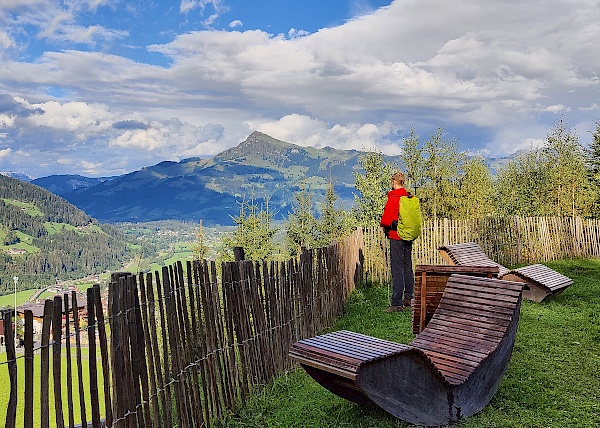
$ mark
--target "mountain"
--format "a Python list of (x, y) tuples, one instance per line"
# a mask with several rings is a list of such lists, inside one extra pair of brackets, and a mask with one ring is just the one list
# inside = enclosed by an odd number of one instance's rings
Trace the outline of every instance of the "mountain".
[(32, 177), (28, 175), (22, 173), (12, 172), (0, 172), (0, 176), (1, 175), (13, 178), (20, 180), (24, 182), (28, 182), (32, 181)]
[(44, 188), (57, 195), (62, 196), (75, 190), (88, 188), (103, 182), (113, 179), (115, 177), (109, 177), (91, 178), (78, 175), (52, 175), (49, 176), (38, 178), (31, 181), (32, 183)]
[(341, 203), (348, 207), (352, 204), (354, 192), (354, 172), (360, 170), (359, 158), (364, 153), (353, 150), (339, 150), (327, 147), (322, 149), (299, 146), (279, 140), (255, 131), (244, 142), (209, 159), (191, 158), (177, 162), (167, 161), (85, 188), (78, 189), (62, 195), (70, 202), (99, 220), (106, 222), (137, 222), (169, 219), (198, 221), (202, 219), (205, 225), (233, 225), (231, 217), (239, 215), (240, 201), (254, 199), (255, 203), (264, 205), (268, 199), (269, 209), (279, 219), (285, 218), (292, 207), (295, 193), (301, 189), (302, 182), (319, 200), (331, 179)]
[(130, 255), (127, 242), (123, 234), (110, 225), (102, 225), (96, 220), (62, 198), (36, 185), (0, 175), (0, 294), (12, 290), (13, 275), (18, 275), (20, 288), (38, 288), (43, 285), (51, 284), (60, 279), (77, 278), (119, 268)]

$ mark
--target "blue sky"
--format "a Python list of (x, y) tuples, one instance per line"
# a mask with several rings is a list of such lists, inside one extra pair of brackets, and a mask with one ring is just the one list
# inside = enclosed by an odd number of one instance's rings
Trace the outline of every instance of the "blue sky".
[(596, 1), (570, 0), (484, 2), (473, 0), (448, 1), (438, 0), (303, 0), (185, 0), (169, 2), (113, 0), (0, 0), (0, 171), (21, 172), (37, 177), (53, 174), (118, 175), (166, 160), (213, 155), (242, 142), (254, 129), (298, 145), (399, 153), (402, 140), (413, 127), (423, 141), (439, 126), (465, 150), (503, 157), (518, 150), (541, 146), (554, 122), (563, 117), (586, 145), (600, 116), (600, 4)]

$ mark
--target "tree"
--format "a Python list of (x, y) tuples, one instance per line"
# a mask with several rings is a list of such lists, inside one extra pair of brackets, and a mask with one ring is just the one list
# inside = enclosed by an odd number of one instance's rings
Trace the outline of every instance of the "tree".
[(300, 247), (312, 248), (316, 246), (316, 238), (315, 234), (317, 221), (314, 214), (311, 194), (307, 189), (304, 180), (301, 184), (301, 190), (295, 194), (295, 201), (292, 207), (292, 211), (288, 217), (285, 227), (288, 250), (291, 256), (297, 255)]
[(210, 249), (206, 244), (206, 242), (203, 229), (202, 220), (199, 221), (199, 226), (195, 233), (196, 241), (193, 247), (193, 251), (195, 256), (200, 260), (206, 259), (210, 250)]
[(253, 193), (250, 201), (243, 200), (240, 205), (240, 213), (238, 217), (234, 217), (233, 220), (237, 225), (237, 229), (233, 236), (227, 236), (223, 238), (221, 247), (219, 249), (219, 260), (233, 260), (232, 253), (233, 247), (243, 247), (246, 259), (258, 261), (274, 259), (276, 248), (273, 238), (277, 231), (273, 226), (273, 214), (269, 210), (268, 200), (265, 201), (265, 208), (257, 206)]
[(588, 177), (590, 185), (590, 192), (593, 196), (590, 202), (590, 213), (593, 218), (600, 218), (600, 119), (595, 124), (595, 129), (592, 135), (592, 140), (589, 145), (589, 148), (586, 153), (587, 155), (587, 159)]
[(370, 152), (360, 157), (359, 162), (365, 174), (358, 173), (354, 173), (354, 185), (361, 195), (355, 195), (355, 209), (354, 214), (357, 220), (360, 225), (366, 227), (379, 225), (379, 221), (386, 202), (386, 195), (390, 188), (390, 179), (394, 171), (395, 166), (384, 161), (383, 154), (376, 152)]
[(482, 156), (475, 156), (466, 159), (463, 165), (462, 173), (459, 182), (459, 193), (456, 206), (458, 218), (481, 218), (494, 212), (494, 182), (490, 170)]
[(551, 188), (549, 184), (547, 160), (538, 149), (530, 152), (520, 154), (500, 168), (496, 182), (496, 198), (497, 202), (496, 209), (497, 213), (502, 216), (513, 215), (533, 216), (548, 215), (548, 210)]
[(335, 203), (338, 198), (334, 190), (333, 184), (331, 180), (327, 189), (324, 200), (320, 203), (321, 213), (317, 222), (317, 235), (316, 246), (329, 246), (334, 240), (338, 240), (350, 234), (353, 222), (348, 217), (346, 209), (335, 209)]
[(423, 190), (419, 193), (422, 200), (423, 214), (425, 218), (435, 218), (439, 217), (456, 218), (455, 208), (458, 191), (458, 178), (464, 159), (464, 155), (458, 151), (458, 141), (445, 138), (443, 128), (439, 126), (435, 133), (431, 135), (429, 140), (425, 142), (422, 151), (424, 159), (424, 179)]
[(547, 137), (547, 141), (542, 151), (547, 160), (549, 185), (554, 188), (550, 194), (552, 205), (549, 211), (556, 216), (575, 216), (586, 214), (589, 210), (590, 195), (588, 191), (588, 185), (585, 152), (577, 136), (566, 122), (561, 118), (553, 127)]
[(414, 188), (416, 194), (418, 194), (418, 189), (424, 185), (425, 179), (425, 160), (423, 157), (423, 149), (413, 127), (409, 136), (403, 139), (403, 150), (401, 156), (406, 171), (405, 171), (408, 181), (407, 185)]

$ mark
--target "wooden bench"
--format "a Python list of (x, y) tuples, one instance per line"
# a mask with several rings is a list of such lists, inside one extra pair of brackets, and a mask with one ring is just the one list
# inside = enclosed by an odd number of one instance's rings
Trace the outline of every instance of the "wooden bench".
[(423, 330), (432, 317), (438, 306), (446, 286), (447, 281), (452, 274), (461, 274), (480, 277), (497, 278), (499, 271), (498, 266), (458, 266), (436, 265), (415, 265), (415, 278), (414, 301), (412, 308), (413, 334), (418, 334)]
[(290, 357), (300, 363), (307, 373), (332, 392), (359, 404), (375, 404), (396, 417), (414, 424), (430, 426), (446, 425), (479, 412), (489, 401), (497, 389), (511, 356), (517, 328), (523, 283), (453, 274), (448, 280), (437, 310), (424, 330), (407, 346), (347, 331), (341, 331), (298, 341), (291, 346)]
[(438, 249), (442, 256), (449, 264), (461, 266), (465, 265), (474, 266), (499, 266), (499, 278), (518, 282), (522, 282), (526, 284), (523, 294), (524, 299), (540, 302), (550, 295), (557, 295), (574, 283), (571, 279), (542, 264), (536, 264), (511, 270), (488, 258), (479, 245), (473, 242), (441, 246)]

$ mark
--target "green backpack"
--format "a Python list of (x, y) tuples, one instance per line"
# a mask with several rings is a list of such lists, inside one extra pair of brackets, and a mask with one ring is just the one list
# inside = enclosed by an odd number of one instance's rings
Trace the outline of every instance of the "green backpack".
[(419, 198), (413, 195), (409, 194), (409, 196), (404, 196), (400, 197), (399, 212), (399, 218), (397, 226), (397, 232), (402, 240), (413, 241), (421, 235), (422, 221)]

